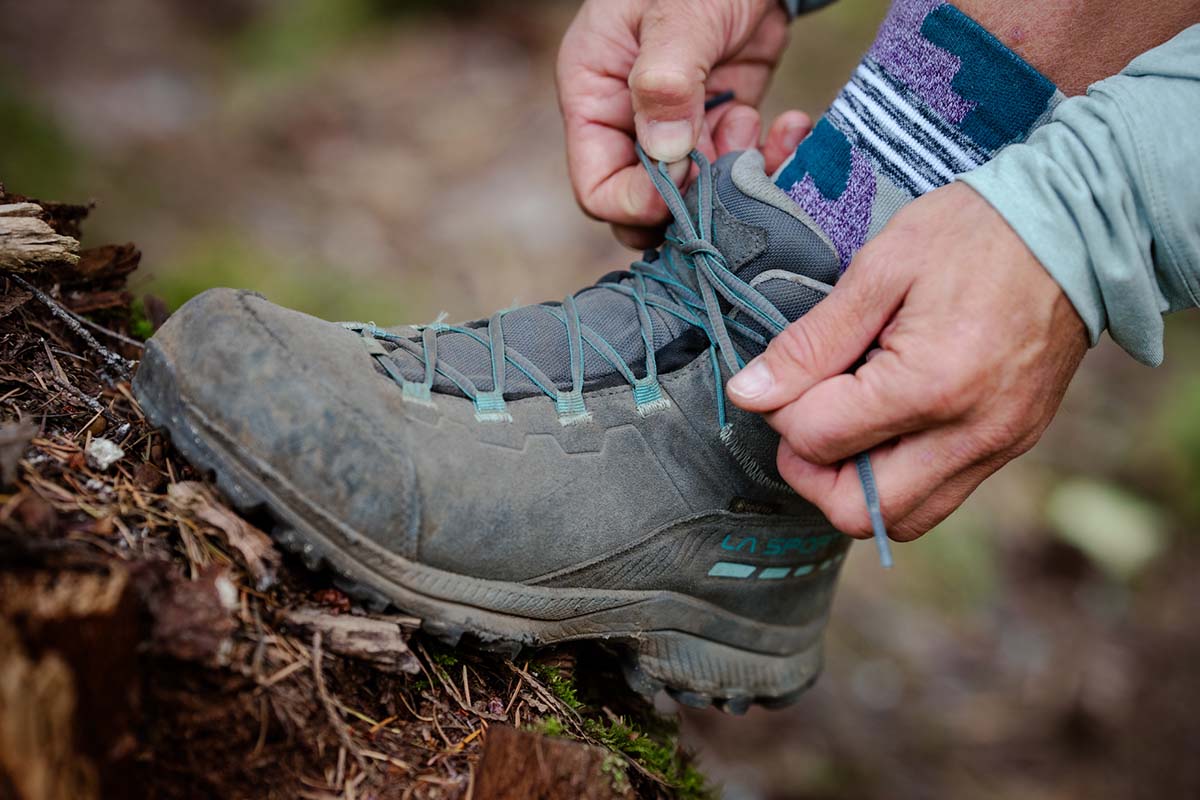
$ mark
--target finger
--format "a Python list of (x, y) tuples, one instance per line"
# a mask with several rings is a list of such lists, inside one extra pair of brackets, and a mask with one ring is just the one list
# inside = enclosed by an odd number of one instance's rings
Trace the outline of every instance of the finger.
[[(578, 200), (586, 212), (599, 219), (626, 226), (653, 227), (668, 222), (670, 214), (665, 203), (634, 153), (632, 140), (626, 139), (628, 153), (633, 162), (602, 178), (596, 184), (577, 186)], [(595, 175), (603, 170), (603, 165), (590, 161), (605, 158), (600, 152), (578, 157), (580, 174)], [(690, 166), (687, 161), (670, 165), (669, 174), (678, 186), (682, 184)], [(613, 159), (618, 165), (624, 160)]]
[(664, 231), (663, 227), (643, 227), (619, 225), (613, 224), (611, 228), (615, 238), (623, 245), (631, 249), (642, 251), (656, 247), (663, 242)]
[(927, 533), (942, 522), (961, 506), (981, 483), (1003, 465), (1003, 461), (986, 462), (966, 470), (940, 487), (906, 516), (889, 527), (889, 537), (898, 541), (912, 541)]
[(717, 157), (732, 152), (754, 148), (758, 145), (761, 123), (759, 112), (752, 107), (740, 104), (733, 107), (723, 115), (713, 130), (713, 140)]
[(774, 174), (779, 168), (794, 152), (811, 130), (812, 124), (811, 118), (802, 111), (789, 111), (782, 114), (773, 121), (760, 148), (764, 159), (764, 166), (767, 174)]
[(880, 350), (852, 374), (839, 374), (817, 383), (792, 402), (768, 415), (769, 424), (787, 438), (793, 449), (806, 460), (822, 464), (832, 464), (905, 434), (952, 422), (965, 414), (975, 396), (969, 386), (946, 392), (930, 390), (936, 378), (921, 373), (907, 364), (901, 355), (891, 350)]
[(755, 358), (727, 383), (727, 393), (734, 404), (748, 411), (765, 412), (775, 410), (794, 400), (821, 380), (844, 371), (859, 359), (902, 303), (909, 285), (907, 277), (888, 268), (887, 263), (862, 257), (869, 251), (864, 249), (828, 296), (807, 313), (773, 338), (764, 352)]
[(568, 169), (573, 190), (580, 207), (593, 218), (624, 224), (655, 224), (665, 220), (667, 209), (640, 168), (634, 147), (634, 124), (629, 91), (626, 81), (579, 62), (577, 49), (561, 56), (557, 78), (559, 99), (563, 115)]
[(650, 158), (671, 163), (684, 159), (697, 143), (704, 115), (705, 82), (711, 68), (721, 56), (722, 45), (713, 26), (704, 24), (697, 15), (677, 12), (664, 2), (648, 10), (640, 28), (639, 42), (640, 50), (628, 77), (637, 136)]
[[(995, 460), (996, 454), (980, 452), (962, 445), (970, 436), (961, 426), (950, 426), (907, 436), (871, 451), (871, 459), (883, 517), (892, 538), (918, 536), (907, 527), (894, 532), (893, 526), (907, 518), (936, 492), (948, 487), (969, 486), (968, 493), (989, 473), (982, 466)], [(873, 531), (866, 505), (864, 492), (854, 461), (845, 461), (832, 466), (817, 464), (803, 459), (784, 438), (778, 452), (777, 465), (781, 475), (792, 488), (819, 508), (839, 531), (858, 538), (869, 538)]]
[(771, 77), (772, 65), (765, 61), (755, 61), (737, 60), (714, 66), (705, 85), (709, 94), (718, 94), (724, 92), (732, 92), (738, 103), (757, 107), (763, 98)]

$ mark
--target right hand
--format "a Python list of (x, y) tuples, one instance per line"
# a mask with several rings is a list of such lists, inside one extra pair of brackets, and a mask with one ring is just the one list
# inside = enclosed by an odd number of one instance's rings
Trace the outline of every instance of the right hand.
[[(633, 145), (638, 140), (651, 158), (673, 164), (672, 175), (680, 185), (688, 175), (687, 156), (694, 147), (712, 159), (725, 153), (760, 146), (761, 121), (757, 107), (787, 41), (787, 18), (778, 0), (586, 0), (562, 41), (557, 68), (559, 102), (564, 119), (569, 172), (578, 202), (588, 215), (611, 223), (618, 238), (634, 248), (655, 244), (656, 232), (668, 219), (667, 209), (638, 162)], [(789, 111), (774, 121), (761, 147), (768, 172), (772, 172), (788, 157), (812, 126), (804, 112)], [(705, 96), (732, 90), (737, 100), (704, 112)]]

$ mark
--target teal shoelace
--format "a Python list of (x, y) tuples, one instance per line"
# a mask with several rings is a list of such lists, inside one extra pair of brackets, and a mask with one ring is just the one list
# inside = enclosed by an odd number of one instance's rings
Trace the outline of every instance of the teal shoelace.
[[(574, 295), (568, 295), (560, 305), (536, 305), (564, 326), (568, 345), (571, 389), (561, 389), (526, 357), (504, 344), (504, 310), (494, 313), (484, 329), (435, 323), (421, 327), (418, 341), (367, 324), (347, 323), (347, 327), (360, 332), (382, 368), (401, 388), (403, 396), (411, 402), (429, 404), (436, 376), (441, 374), (473, 402), (480, 421), (511, 421), (505, 399), (507, 369), (518, 370), (541, 392), (554, 401), (561, 423), (568, 425), (591, 419), (583, 398), (585, 356), (588, 351), (605, 360), (631, 385), (637, 410), (645, 416), (670, 405), (660, 387), (655, 352), (652, 307), (704, 332), (709, 342), (708, 350), (717, 388), (723, 386), (722, 365), (733, 375), (746, 363), (733, 341), (734, 334), (760, 348), (788, 325), (788, 321), (763, 294), (735, 274), (713, 242), (714, 187), (709, 161), (696, 150), (689, 156), (699, 169), (696, 219), (691, 218), (685, 200), (670, 177), (665, 162), (653, 164), (638, 145), (638, 156), (675, 220), (656, 259), (635, 261), (624, 281), (603, 281), (590, 288), (602, 288), (622, 294), (635, 303), (645, 355), (644, 374), (640, 376), (606, 339), (580, 320)], [(464, 374), (438, 357), (437, 334), (451, 331), (470, 337), (489, 351), (491, 366), (491, 389), (483, 390)], [(892, 558), (869, 456), (865, 452), (855, 458), (881, 561), (886, 568), (891, 566)], [(379, 341), (388, 341), (413, 355), (424, 364), (424, 380), (410, 381), (402, 374)], [(723, 390), (715, 391), (718, 423), (723, 433), (728, 427)], [(742, 315), (767, 333), (767, 337), (741, 320)], [(648, 292), (652, 283), (661, 291)]]

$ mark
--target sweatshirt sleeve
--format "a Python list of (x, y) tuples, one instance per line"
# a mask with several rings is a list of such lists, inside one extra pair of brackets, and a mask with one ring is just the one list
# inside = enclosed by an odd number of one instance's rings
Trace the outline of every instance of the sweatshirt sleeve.
[(1034, 132), (1025, 143), (1007, 147), (993, 161), (958, 178), (978, 191), (1009, 223), (1066, 293), (1088, 328), (1093, 345), (1106, 328), (1116, 342), (1141, 362), (1157, 366), (1163, 359), (1163, 314), (1200, 305), (1200, 25), (1194, 25), (1164, 44), (1139, 56), (1117, 75), (1092, 85), (1086, 94), (1060, 102), (1048, 123)]

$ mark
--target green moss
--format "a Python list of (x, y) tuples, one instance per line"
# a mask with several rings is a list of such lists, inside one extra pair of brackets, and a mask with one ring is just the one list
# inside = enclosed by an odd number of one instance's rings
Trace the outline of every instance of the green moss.
[[(589, 707), (579, 698), (579, 691), (573, 679), (554, 666), (534, 664), (529, 668), (560, 701), (580, 715), (586, 738), (599, 743), (614, 753), (637, 764), (657, 777), (674, 791), (680, 800), (706, 800), (714, 796), (703, 774), (692, 765), (679, 750), (677, 724), (656, 716), (637, 723), (622, 717), (589, 713)], [(545, 735), (573, 737), (560, 718), (546, 716), (531, 729)], [(621, 759), (615, 759), (607, 763), (605, 771), (613, 777), (615, 789), (619, 780), (629, 781)]]
[(587, 718), (583, 721), (586, 734), (615, 752), (619, 752), (657, 776), (675, 791), (680, 800), (705, 800), (714, 796), (704, 776), (681, 755), (675, 735), (663, 736), (653, 734), (622, 718), (604, 719)]
[(133, 300), (130, 311), (130, 331), (133, 336), (142, 341), (149, 339), (154, 334), (153, 325), (146, 315), (144, 304), (141, 298)]
[(556, 717), (544, 717), (536, 723), (528, 726), (528, 729), (546, 736), (553, 737), (569, 737), (566, 727), (560, 718)]
[(631, 787), (624, 760), (615, 753), (610, 753), (601, 765), (601, 771), (609, 776), (614, 793), (623, 794)]
[(571, 709), (578, 711), (582, 709), (584, 705), (578, 698), (576, 688), (573, 680), (563, 675), (561, 671), (556, 667), (548, 665), (533, 665), (530, 670), (542, 680), (556, 697)]
[(452, 652), (434, 652), (429, 655), (433, 662), (444, 669), (448, 669), (457, 666), (460, 662), (459, 658)]

